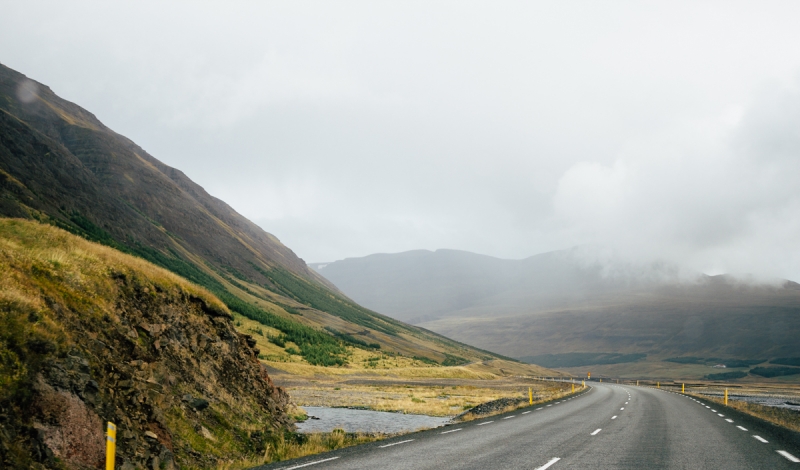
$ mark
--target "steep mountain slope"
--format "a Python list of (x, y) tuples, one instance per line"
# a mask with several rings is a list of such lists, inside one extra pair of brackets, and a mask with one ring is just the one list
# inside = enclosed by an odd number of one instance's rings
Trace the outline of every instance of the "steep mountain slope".
[(699, 275), (689, 280), (679, 278), (676, 269), (666, 266), (638, 266), (599, 261), (587, 254), (585, 248), (537, 255), (523, 260), (504, 260), (452, 250), (418, 251), (388, 255), (377, 255), (322, 264), (311, 264), (349, 296), (362, 304), (400, 319), (424, 326), (440, 333), (515, 357), (523, 357), (581, 352), (638, 354), (661, 358), (684, 355), (753, 359), (800, 355), (800, 342), (795, 341), (800, 328), (800, 285), (787, 281), (773, 285), (744, 283), (725, 276), (712, 277)]
[(117, 448), (118, 464), (136, 468), (212, 467), (221, 460), (259, 456), (292, 425), (286, 413), (288, 395), (273, 385), (249, 338), (236, 332), (228, 309), (207, 291), (145, 261), (88, 241), (51, 226), (17, 219), (1, 219), (0, 224), (0, 468), (102, 468), (105, 452), (104, 422), (112, 421), (118, 425)]
[(114, 133), (87, 111), (56, 96), (50, 89), (0, 64), (0, 216), (35, 219), (151, 261), (209, 289), (232, 310), (276, 328), (301, 341), (301, 354), (312, 363), (337, 363), (345, 359), (344, 350), (329, 341), (336, 334), (335, 343), (376, 344), (389, 351), (444, 361), (451, 355), (473, 360), (493, 356), (424, 330), (407, 325), (363, 308), (340, 293), (279, 241), (205, 191), (178, 170), (164, 165), (125, 137)]

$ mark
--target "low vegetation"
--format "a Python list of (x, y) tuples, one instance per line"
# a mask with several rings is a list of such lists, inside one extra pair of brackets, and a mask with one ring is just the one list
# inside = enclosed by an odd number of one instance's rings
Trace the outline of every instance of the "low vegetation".
[(758, 375), (767, 378), (800, 374), (800, 368), (794, 367), (756, 367), (750, 370), (750, 374)]
[(265, 448), (263, 456), (218, 465), (218, 470), (234, 470), (245, 469), (260, 465), (292, 459), (334, 450), (384, 439), (393, 436), (389, 434), (361, 433), (347, 433), (341, 429), (336, 429), (329, 433), (313, 433), (307, 434), (287, 433)]
[(765, 359), (733, 359), (713, 358), (715, 357), (708, 358), (692, 356), (682, 356), (663, 359), (663, 361), (681, 364), (719, 365), (723, 365), (727, 368), (744, 368), (765, 362)]
[[(749, 415), (756, 417), (794, 431), (800, 432), (800, 412), (790, 409), (761, 405), (744, 401), (729, 399), (727, 406)], [(725, 407), (723, 398), (711, 397), (704, 395), (697, 395), (705, 400), (714, 402)]]
[(746, 377), (749, 373), (742, 371), (730, 371), (732, 372), (727, 372), (707, 374), (706, 378), (710, 380), (732, 380)]
[(103, 424), (108, 420), (118, 424), (118, 461), (138, 467), (156, 468), (176, 464), (191, 467), (212, 467), (224, 459), (260, 456), (292, 425), (286, 411), (289, 397), (270, 381), (244, 336), (237, 334), (228, 309), (208, 291), (148, 262), (90, 242), (51, 226), (21, 220), (1, 219), (0, 226), (0, 438), (0, 468), (72, 468), (95, 467), (104, 454)]
[(800, 357), (787, 357), (783, 358), (778, 358), (770, 360), (770, 364), (784, 365), (793, 366), (800, 366)]
[(551, 368), (572, 367), (591, 365), (617, 364), (635, 362), (643, 359), (648, 355), (641, 353), (628, 354), (608, 353), (593, 353), (573, 352), (575, 353), (552, 354), (548, 354), (533, 356), (526, 356), (519, 359), (526, 362)]

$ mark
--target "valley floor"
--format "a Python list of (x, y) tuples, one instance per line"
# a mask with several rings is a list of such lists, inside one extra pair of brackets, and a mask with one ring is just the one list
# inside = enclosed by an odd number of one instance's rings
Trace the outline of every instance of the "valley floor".
[(433, 416), (454, 416), (477, 405), (502, 398), (527, 398), (530, 387), (536, 401), (548, 400), (563, 394), (569, 387), (557, 382), (545, 382), (519, 376), (500, 376), (484, 371), (479, 374), (470, 370), (470, 366), (454, 368), (445, 367), (429, 368), (426, 372), (439, 376), (410, 376), (408, 370), (385, 370), (376, 376), (372, 370), (355, 370), (345, 375), (300, 375), (286, 371), (287, 363), (270, 363), (269, 373), (275, 383), (285, 388), (294, 403), (300, 406), (316, 406), (360, 408), (381, 411), (392, 411)]

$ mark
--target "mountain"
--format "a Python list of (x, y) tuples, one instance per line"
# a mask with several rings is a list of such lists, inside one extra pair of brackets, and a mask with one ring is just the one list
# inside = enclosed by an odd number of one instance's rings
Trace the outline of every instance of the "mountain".
[(204, 190), (180, 171), (164, 164), (131, 141), (106, 127), (93, 114), (57, 96), (50, 88), (0, 64), (0, 217), (26, 218), (53, 225), (91, 240), (148, 260), (208, 289), (234, 312), (277, 329), (300, 348), (300, 354), (312, 364), (328, 365), (346, 362), (346, 346), (374, 346), (390, 352), (444, 362), (480, 360), (497, 356), (450, 340), (426, 330), (406, 324), (364, 308), (346, 297), (277, 239)]
[(273, 384), (257, 357), (250, 338), (236, 332), (230, 311), (208, 291), (146, 261), (77, 237), (55, 227), (30, 221), (4, 219), (0, 221), (0, 400), (0, 468), (101, 468), (105, 459), (104, 426), (108, 420), (117, 424), (117, 463), (125, 468), (210, 468), (234, 459), (259, 457), (291, 427), (287, 394)]
[(788, 281), (765, 284), (743, 282), (728, 276), (687, 275), (666, 264), (638, 265), (604, 257), (592, 247), (545, 253), (521, 260), (505, 260), (456, 250), (416, 251), (394, 254), (379, 254), (328, 263), (310, 264), (350, 297), (369, 308), (451, 337), (518, 358), (534, 359), (549, 367), (634, 362), (643, 358), (659, 359), (686, 356), (714, 359), (735, 358), (762, 361), (770, 358), (800, 356), (800, 343), (795, 339), (800, 331), (800, 284)]

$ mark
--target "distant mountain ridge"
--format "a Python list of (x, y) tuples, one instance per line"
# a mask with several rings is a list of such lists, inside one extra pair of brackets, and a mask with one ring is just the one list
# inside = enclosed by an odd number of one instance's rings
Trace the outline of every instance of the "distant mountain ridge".
[(413, 327), (364, 308), (342, 295), (334, 286), (310, 268), (285, 245), (189, 179), (184, 173), (159, 161), (130, 140), (106, 127), (90, 112), (57, 96), (52, 89), (0, 64), (0, 217), (34, 219), (153, 262), (209, 289), (233, 311), (273, 327), (305, 344), (301, 348), (303, 357), (319, 364), (342, 362), (345, 350), (331, 343), (330, 336), (353, 345), (378, 344), (386, 350), (412, 356), (419, 355), (441, 362), (452, 356), (467, 361), (496, 356), (453, 341), (417, 327)]
[(522, 260), (505, 260), (455, 250), (415, 251), (393, 254), (379, 254), (327, 263), (320, 270), (318, 262), (309, 264), (349, 296), (367, 307), (440, 333), (515, 357), (573, 353), (645, 354), (657, 357), (668, 357), (689, 354), (708, 357), (737, 357), (745, 359), (800, 355), (800, 342), (795, 340), (800, 330), (800, 285), (787, 280), (775, 285), (744, 283), (728, 276), (707, 276), (698, 274), (692, 279), (682, 278), (674, 266), (626, 264), (592, 255), (591, 251), (578, 248), (536, 255)]

